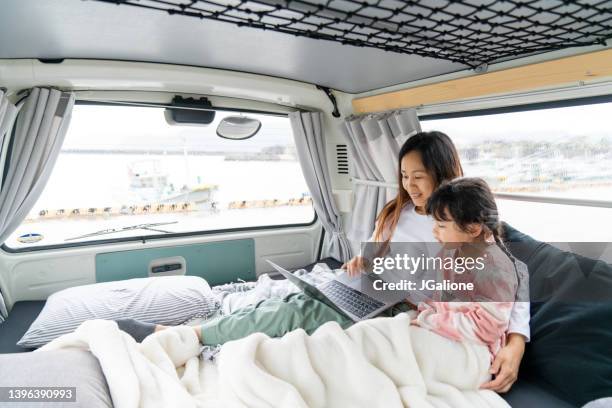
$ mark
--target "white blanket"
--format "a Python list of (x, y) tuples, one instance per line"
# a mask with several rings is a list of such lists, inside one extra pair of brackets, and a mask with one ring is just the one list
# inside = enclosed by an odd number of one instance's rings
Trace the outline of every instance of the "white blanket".
[[(222, 305), (222, 314), (229, 314), (235, 311), (267, 299), (281, 299), (292, 293), (300, 292), (300, 289), (286, 279), (275, 280), (270, 278), (269, 274), (261, 274), (256, 282), (220, 285), (213, 288), (213, 292), (217, 294)], [(333, 279), (341, 272), (339, 270), (333, 271), (330, 267), (323, 263), (319, 263), (312, 268), (311, 272), (301, 269), (293, 272), (293, 274), (307, 280), (312, 284), (316, 286)]]
[(224, 345), (215, 364), (199, 359), (199, 343), (192, 327), (176, 327), (153, 334), (139, 344), (110, 321), (91, 321), (84, 323), (73, 333), (61, 337), (41, 349), (45, 350), (69, 347), (88, 349), (98, 358), (107, 381), (116, 408), (133, 407), (285, 407), (289, 408), (308, 407), (382, 407), (508, 407), (506, 403), (494, 392), (477, 389), (488, 378), (489, 354), (485, 346), (454, 342), (426, 330), (410, 325), (410, 314), (401, 314), (393, 318), (379, 318), (361, 322), (344, 331), (335, 323), (326, 323), (309, 337), (303, 330), (296, 330), (276, 340), (259, 333)]

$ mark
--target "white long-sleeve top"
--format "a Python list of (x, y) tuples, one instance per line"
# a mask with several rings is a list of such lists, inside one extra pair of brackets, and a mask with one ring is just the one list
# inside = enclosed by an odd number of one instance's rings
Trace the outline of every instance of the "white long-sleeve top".
[[(433, 234), (434, 220), (431, 216), (418, 214), (413, 205), (408, 204), (402, 211), (396, 227), (391, 237), (391, 242), (437, 242)], [(508, 329), (508, 333), (517, 333), (523, 335), (528, 343), (530, 339), (530, 303), (526, 301), (516, 301), (512, 307)], [(520, 261), (515, 260), (518, 274), (518, 292), (521, 299), (528, 299), (529, 293), (529, 277), (526, 265)], [(374, 241), (374, 232), (368, 241)]]

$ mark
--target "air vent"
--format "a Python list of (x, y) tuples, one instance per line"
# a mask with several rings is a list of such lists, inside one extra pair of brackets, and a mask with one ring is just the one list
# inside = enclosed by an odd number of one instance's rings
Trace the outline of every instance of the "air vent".
[(337, 170), (338, 174), (349, 174), (348, 162), (348, 158), (347, 145), (343, 144), (337, 144), (336, 148)]

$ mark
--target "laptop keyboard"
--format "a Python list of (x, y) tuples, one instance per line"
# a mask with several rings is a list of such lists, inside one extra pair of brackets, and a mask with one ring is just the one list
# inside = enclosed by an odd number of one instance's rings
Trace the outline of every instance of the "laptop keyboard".
[(362, 318), (373, 312), (385, 304), (363, 293), (349, 287), (335, 280), (331, 280), (317, 288), (338, 306), (359, 318)]

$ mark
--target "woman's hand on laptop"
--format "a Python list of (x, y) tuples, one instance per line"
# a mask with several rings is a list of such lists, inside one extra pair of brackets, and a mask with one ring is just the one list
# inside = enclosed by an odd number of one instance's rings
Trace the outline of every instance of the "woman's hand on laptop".
[(360, 256), (355, 256), (350, 260), (342, 265), (341, 268), (346, 270), (348, 275), (351, 277), (357, 276), (364, 271), (366, 266), (366, 259)]

